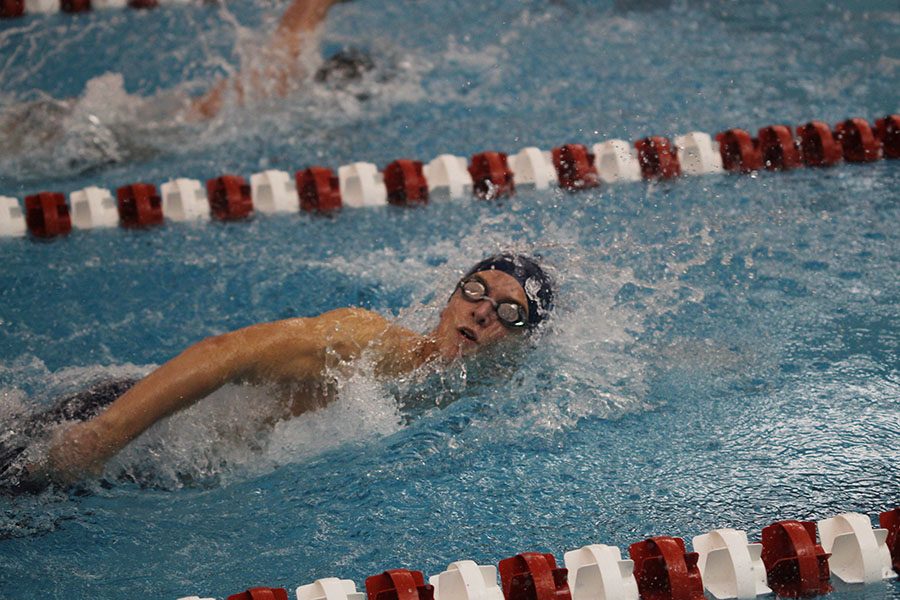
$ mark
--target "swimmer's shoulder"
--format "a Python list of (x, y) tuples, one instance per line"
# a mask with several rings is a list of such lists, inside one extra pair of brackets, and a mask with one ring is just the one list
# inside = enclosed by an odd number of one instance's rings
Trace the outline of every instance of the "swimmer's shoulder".
[(369, 350), (374, 352), (377, 373), (381, 375), (392, 375), (412, 369), (421, 362), (416, 358), (425, 337), (402, 326), (379, 314), (362, 308), (351, 307), (333, 310), (320, 316), (330, 346), (346, 359), (356, 358), (364, 351)]
[(301, 317), (260, 324), (246, 328), (234, 343), (253, 350), (255, 369), (251, 369), (258, 377), (270, 379), (295, 376), (299, 373), (314, 374), (329, 365), (355, 360), (368, 352), (372, 352), (377, 364), (377, 370), (386, 374), (409, 369), (382, 368), (382, 363), (407, 362), (407, 357), (414, 353), (423, 336), (399, 326), (378, 313), (360, 308), (350, 307), (332, 310), (313, 317)]
[(319, 316), (317, 327), (326, 338), (350, 338), (361, 346), (367, 346), (373, 343), (400, 343), (405, 340), (410, 341), (420, 339), (420, 335), (406, 328), (400, 326), (391, 320), (378, 313), (358, 307), (345, 307), (326, 312)]

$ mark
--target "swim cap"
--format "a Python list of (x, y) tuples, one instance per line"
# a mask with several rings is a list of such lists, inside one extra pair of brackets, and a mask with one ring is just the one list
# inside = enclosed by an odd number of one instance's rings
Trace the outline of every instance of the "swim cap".
[(351, 46), (340, 50), (324, 61), (315, 74), (314, 78), (316, 82), (333, 84), (339, 87), (350, 82), (360, 80), (364, 74), (375, 69), (375, 64), (370, 54), (363, 50)]
[(475, 265), (463, 277), (468, 277), (478, 272), (494, 270), (500, 271), (508, 274), (515, 278), (524, 290), (528, 305), (528, 326), (532, 328), (542, 321), (552, 309), (554, 296), (552, 280), (532, 258), (521, 254), (501, 253), (486, 258)]

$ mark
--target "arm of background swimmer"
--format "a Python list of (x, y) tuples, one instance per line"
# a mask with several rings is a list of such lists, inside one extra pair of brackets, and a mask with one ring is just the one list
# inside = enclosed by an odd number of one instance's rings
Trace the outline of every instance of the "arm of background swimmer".
[(330, 8), (334, 4), (345, 0), (294, 0), (283, 15), (270, 41), (270, 46), (283, 51), (284, 58), (293, 62), (299, 58), (308, 34), (316, 30), (325, 19)]
[[(332, 5), (343, 0), (294, 0), (283, 15), (269, 42), (265, 56), (267, 63), (262, 71), (254, 71), (248, 75), (255, 92), (263, 94), (270, 90), (281, 96), (286, 95), (290, 87), (288, 79), (298, 77), (299, 59), (310, 34), (325, 20), (329, 9)], [(240, 75), (233, 80), (220, 80), (204, 95), (192, 101), (192, 113), (201, 118), (211, 118), (221, 109), (226, 91), (233, 86), (238, 104), (243, 104), (244, 90)]]

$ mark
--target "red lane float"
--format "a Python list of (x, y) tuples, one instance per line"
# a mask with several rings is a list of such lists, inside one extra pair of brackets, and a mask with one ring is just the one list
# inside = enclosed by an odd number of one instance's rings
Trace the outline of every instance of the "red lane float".
[(137, 9), (150, 9), (155, 8), (159, 5), (157, 0), (129, 0), (128, 5), (129, 7)]
[(324, 167), (311, 167), (295, 173), (296, 186), (300, 202), (300, 206), (303, 211), (312, 212), (330, 213), (341, 209), (342, 205), (339, 180), (332, 170)]
[(63, 193), (43, 192), (25, 197), (25, 216), (28, 229), (33, 236), (40, 238), (50, 238), (70, 233), (72, 228), (70, 214)]
[(547, 554), (528, 552), (501, 560), (498, 566), (501, 580), (503, 593), (506, 600), (571, 600), (571, 595), (567, 580), (567, 569), (557, 567), (555, 557), (551, 554)]
[(883, 157), (889, 159), (896, 159), (900, 158), (900, 115), (890, 115), (876, 121), (876, 136), (882, 145), (883, 153)]
[(821, 121), (812, 121), (797, 128), (801, 160), (805, 165), (815, 167), (826, 167), (835, 165), (842, 160), (843, 156), (841, 145), (835, 139), (829, 126)]
[(482, 199), (496, 199), (501, 197), (514, 195), (515, 189), (512, 172), (508, 164), (507, 154), (499, 152), (486, 152), (472, 155), (468, 170), (473, 180), (473, 186), (476, 196)]
[(900, 507), (879, 514), (879, 526), (888, 531), (886, 543), (891, 556), (893, 569), (900, 575)]
[(0, 0), (0, 18), (14, 18), (23, 16), (25, 7), (24, 0)]
[(681, 175), (680, 165), (674, 147), (667, 138), (660, 136), (652, 136), (636, 141), (634, 145), (638, 155), (638, 159), (644, 179), (667, 179), (677, 177)]
[(557, 173), (559, 184), (561, 188), (572, 191), (597, 187), (600, 183), (599, 175), (595, 163), (595, 156), (582, 144), (569, 144), (552, 149), (552, 160)]
[(91, 4), (90, 0), (61, 0), (60, 7), (63, 12), (72, 13), (86, 12), (91, 10)]
[(799, 153), (794, 141), (790, 127), (782, 125), (775, 125), (759, 129), (757, 137), (757, 143), (764, 167), (769, 170), (789, 170), (802, 165)]
[(365, 584), (368, 600), (434, 600), (434, 586), (425, 583), (422, 571), (413, 571), (405, 569), (393, 569), (386, 571), (379, 575), (370, 576), (365, 580)]
[(276, 588), (258, 587), (249, 589), (244, 592), (228, 596), (226, 600), (289, 600), (287, 590), (283, 588)]
[(120, 223), (123, 227), (130, 228), (148, 227), (163, 224), (162, 200), (155, 186), (145, 183), (137, 183), (118, 188), (116, 193)]
[(634, 563), (634, 573), (641, 599), (646, 600), (704, 600), (703, 586), (698, 564), (699, 554), (695, 552), (687, 553), (683, 539), (669, 536), (658, 536), (633, 544), (629, 548), (629, 554)]
[(404, 205), (427, 204), (429, 198), (428, 185), (424, 175), (423, 163), (419, 161), (401, 159), (390, 163), (384, 170), (384, 181), (387, 191), (387, 198), (389, 203), (395, 205)]
[(856, 163), (877, 161), (881, 156), (881, 144), (873, 132), (868, 122), (860, 118), (852, 118), (835, 125), (835, 136), (841, 144), (845, 161)]
[(214, 179), (210, 179), (206, 183), (207, 195), (213, 217), (220, 220), (239, 220), (250, 216), (253, 210), (250, 187), (242, 176), (224, 175)]
[(755, 140), (743, 129), (734, 128), (727, 130), (716, 135), (715, 139), (719, 143), (723, 166), (726, 171), (748, 173), (762, 168), (762, 159)]
[(829, 582), (830, 574), (828, 562), (829, 555), (816, 541), (816, 526), (814, 522), (804, 522), (793, 520), (785, 520), (769, 525), (762, 530), (762, 559), (767, 572), (769, 586), (780, 596), (795, 597), (825, 594), (833, 590)]

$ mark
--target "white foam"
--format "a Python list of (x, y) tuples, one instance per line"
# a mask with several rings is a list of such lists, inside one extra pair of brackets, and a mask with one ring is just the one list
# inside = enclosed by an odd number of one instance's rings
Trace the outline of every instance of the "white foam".
[(401, 416), (395, 398), (371, 376), (371, 365), (362, 360), (353, 373), (338, 380), (336, 400), (322, 408), (296, 418), (279, 422), (274, 429), (270, 444), (266, 452), (268, 459), (276, 463), (293, 462), (348, 443), (363, 443), (375, 436), (389, 435), (401, 429)]

